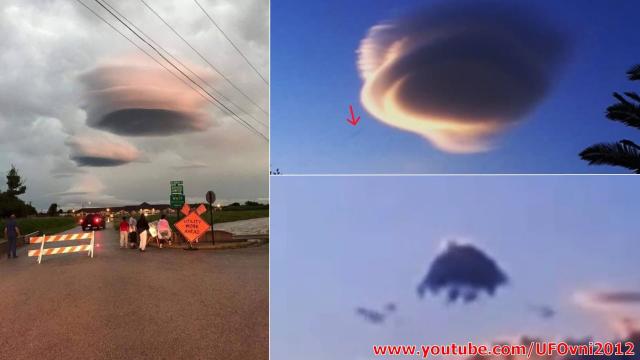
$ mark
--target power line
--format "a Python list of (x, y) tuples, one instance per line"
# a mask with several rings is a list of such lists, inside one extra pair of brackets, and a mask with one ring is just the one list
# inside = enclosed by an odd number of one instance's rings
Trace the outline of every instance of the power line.
[(212, 23), (222, 34), (227, 40), (242, 57), (245, 61), (263, 81), (265, 84), (269, 85), (269, 82), (265, 78), (249, 60), (243, 53), (236, 45), (227, 35), (214, 20), (210, 15), (201, 5), (197, 0), (193, 0), (197, 5), (209, 19)]
[[(211, 103), (220, 109), (228, 113), (233, 116), (234, 115), (240, 120), (240, 124), (249, 130), (255, 133), (263, 138), (267, 141), (269, 140), (261, 133), (241, 119), (233, 112), (229, 110), (225, 110), (224, 104), (219, 105), (218, 99), (212, 98), (217, 101), (215, 102), (208, 98), (199, 91), (173, 72), (163, 64), (137, 44), (95, 11), (87, 5), (80, 0), (75, 0), (87, 9), (109, 26), (115, 31), (131, 43), (175, 77), (193, 90), (207, 101)], [(206, 93), (210, 96), (212, 95)]]
[(250, 127), (261, 136), (268, 141), (268, 138), (244, 120), (239, 117), (234, 111), (229, 108), (196, 82), (179, 68), (169, 60), (159, 51), (124, 22), (116, 15), (103, 4), (98, 0), (94, 0), (108, 12), (137, 37), (146, 44), (150, 47), (162, 58), (175, 69), (179, 72), (186, 78), (203, 91), (219, 104), (236, 117), (240, 121), (244, 123)]
[(209, 61), (196, 49), (174, 28), (158, 13), (144, 0), (140, 0), (143, 4), (171, 30), (177, 36), (188, 46), (204, 61), (216, 71), (221, 77), (255, 106), (268, 116), (267, 111), (254, 101), (243, 91), (238, 87), (228, 78), (216, 67)]
[(244, 114), (250, 117), (256, 122), (261, 125), (266, 129), (268, 128), (268, 125), (260, 121), (248, 112), (243, 109), (238, 105), (218, 91), (209, 83), (189, 67), (182, 62), (163, 47), (155, 41), (151, 37), (138, 27), (130, 20), (126, 16), (121, 13), (113, 6), (106, 0), (102, 0), (107, 6), (126, 21), (134, 28), (170, 57), (202, 82), (202, 83), (206, 85), (214, 92), (228, 102), (232, 104), (239, 110)]
[[(158, 60), (151, 56), (151, 57), (173, 75), (191, 88), (204, 98), (220, 109), (226, 112), (233, 117), (235, 117), (245, 127), (268, 141), (268, 139), (260, 132), (241, 118), (234, 112), (194, 81), (166, 58), (156, 49), (147, 42), (134, 31), (124, 23), (99, 1), (95, 0), (98, 4), (106, 10), (135, 35), (149, 46), (168, 63), (189, 80), (208, 95), (215, 103), (208, 99), (196, 89), (191, 86), (165, 66), (157, 61)], [(106, 22), (105, 18), (99, 17), (104, 21)], [(143, 50), (148, 56), (150, 56), (147, 52)], [(107, 22), (113, 29), (114, 27)], [(139, 48), (140, 48), (137, 44), (133, 43)], [(122, 35), (124, 35), (118, 31)], [(131, 40), (124, 36), (129, 40)]]

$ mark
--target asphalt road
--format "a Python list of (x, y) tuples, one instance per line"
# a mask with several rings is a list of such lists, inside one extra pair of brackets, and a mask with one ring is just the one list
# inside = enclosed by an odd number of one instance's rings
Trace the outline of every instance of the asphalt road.
[(91, 259), (84, 253), (44, 256), (42, 264), (36, 264), (36, 257), (27, 257), (25, 248), (20, 249), (17, 259), (8, 260), (5, 253), (0, 261), (0, 358), (13, 359), (268, 359), (268, 246), (214, 252), (205, 250), (193, 251), (147, 248), (147, 252), (119, 248), (116, 231), (109, 229), (96, 233), (95, 257)]

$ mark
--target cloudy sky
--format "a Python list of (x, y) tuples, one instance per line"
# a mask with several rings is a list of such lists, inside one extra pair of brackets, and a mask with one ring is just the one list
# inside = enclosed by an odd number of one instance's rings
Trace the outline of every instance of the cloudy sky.
[[(632, 0), (602, 1), (401, 0), (395, 1), (339, 0), (307, 2), (280, 0), (272, 3), (272, 100), (273, 140), (271, 163), (286, 173), (629, 173), (625, 169), (605, 166), (590, 166), (577, 155), (584, 149), (595, 143), (639, 138), (639, 131), (605, 119), (605, 109), (616, 101), (612, 92), (637, 91), (638, 84), (627, 80), (626, 71), (640, 61), (640, 38), (631, 36), (638, 29), (633, 17), (638, 2)], [(346, 123), (350, 104), (361, 119), (356, 127)]]
[[(268, 197), (268, 142), (228, 112), (214, 105), (215, 101), (201, 90), (199, 94), (157, 64), (78, 2), (66, 0), (10, 1), (0, 3), (0, 69), (0, 168), (8, 170), (13, 163), (27, 180), (28, 191), (23, 197), (41, 210), (54, 201), (62, 206), (135, 204), (141, 202), (168, 202), (169, 180), (184, 180), (186, 197), (194, 201), (202, 201), (206, 190), (213, 189), (221, 201), (264, 200)], [(206, 62), (174, 33), (141, 1), (108, 0), (111, 6), (188, 68), (175, 64), (245, 122), (268, 138), (268, 30), (269, 8), (267, 0), (198, 0), (202, 6), (257, 70), (252, 69), (193, 1), (148, 0), (144, 1), (205, 58)], [(161, 62), (160, 57), (130, 32), (94, 0), (81, 0), (88, 6)], [(165, 63), (176, 75), (196, 87)]]
[[(279, 239), (271, 245), (271, 318), (271, 353), (274, 359), (371, 359), (371, 345), (402, 344), (413, 345), (505, 341), (517, 341), (523, 335), (543, 340), (584, 339), (613, 340), (640, 328), (640, 274), (637, 270), (637, 215), (640, 211), (640, 197), (635, 176), (343, 177), (285, 177), (272, 177), (271, 190), (273, 195), (271, 234)], [(460, 297), (450, 296), (457, 286)]]

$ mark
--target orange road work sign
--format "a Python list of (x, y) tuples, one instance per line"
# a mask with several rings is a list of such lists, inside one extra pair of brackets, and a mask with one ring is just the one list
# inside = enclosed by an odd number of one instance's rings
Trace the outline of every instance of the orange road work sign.
[(201, 218), (198, 212), (191, 212), (186, 217), (175, 223), (176, 228), (185, 238), (189, 243), (193, 242), (199, 238), (210, 229), (210, 225)]
[(190, 213), (191, 209), (189, 205), (186, 203), (185, 203), (180, 210), (182, 214), (186, 216)]

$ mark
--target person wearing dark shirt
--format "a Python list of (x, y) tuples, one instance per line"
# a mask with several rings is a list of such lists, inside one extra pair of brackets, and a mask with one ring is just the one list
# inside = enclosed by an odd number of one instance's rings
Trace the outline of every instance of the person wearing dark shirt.
[(139, 249), (142, 252), (144, 252), (146, 247), (147, 239), (148, 235), (149, 225), (144, 214), (143, 212), (137, 222), (137, 228), (139, 235), (140, 242)]
[(16, 218), (14, 214), (12, 214), (6, 223), (4, 231), (4, 235), (8, 242), (8, 258), (17, 258), (16, 252), (17, 250), (17, 239), (20, 235), (20, 230), (17, 224)]

